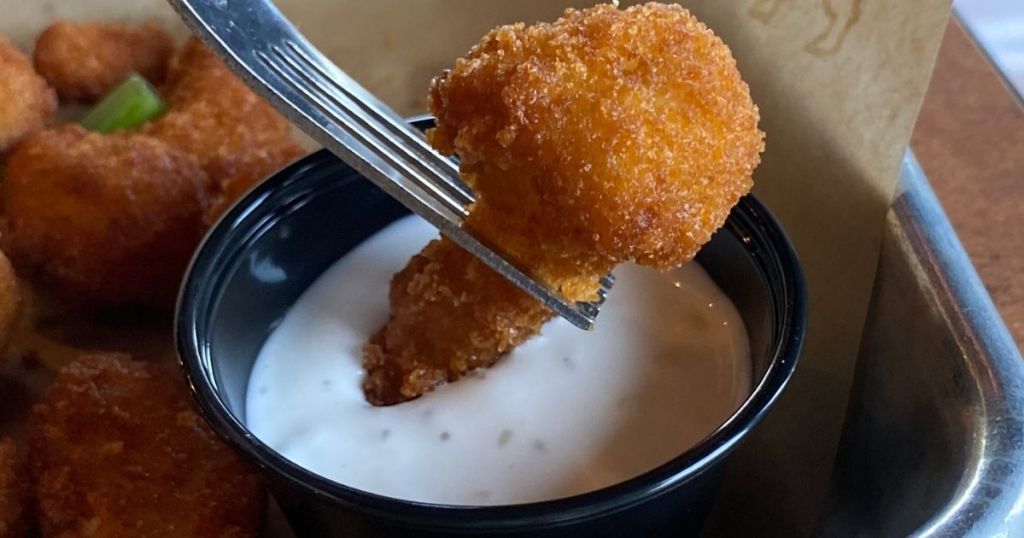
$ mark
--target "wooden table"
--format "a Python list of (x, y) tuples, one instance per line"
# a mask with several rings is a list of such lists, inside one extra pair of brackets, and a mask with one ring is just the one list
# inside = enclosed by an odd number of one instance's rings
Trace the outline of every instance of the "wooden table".
[(1024, 194), (1024, 107), (959, 22), (953, 20), (945, 35), (931, 84), (913, 135), (911, 145), (959, 236), (1018, 345), (1024, 345)]

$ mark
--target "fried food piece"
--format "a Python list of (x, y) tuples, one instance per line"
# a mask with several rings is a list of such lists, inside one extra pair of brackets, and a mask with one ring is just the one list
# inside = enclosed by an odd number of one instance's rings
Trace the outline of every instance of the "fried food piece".
[(2, 189), (6, 228), (3, 238), (14, 262), (42, 273), (71, 298), (100, 305), (129, 303), (165, 307), (173, 303), (182, 275), (205, 228), (203, 217), (212, 194), (207, 176), (192, 157), (152, 137), (135, 133), (102, 134), (90, 133), (75, 124), (37, 134), (20, 145), (8, 161)]
[(222, 178), (218, 185), (219, 192), (206, 215), (207, 224), (212, 224), (237, 200), (263, 179), (289, 164), (305, 154), (305, 150), (289, 138), (287, 142), (279, 142), (262, 143), (250, 149), (246, 154), (237, 156), (234, 160), (234, 172)]
[(136, 72), (155, 85), (163, 82), (174, 46), (171, 36), (156, 23), (131, 24), (113, 23), (79, 23), (59, 21), (46, 28), (38, 38), (33, 55), (33, 62), (38, 73), (49, 82), (62, 100), (92, 102), (114, 88), (132, 72)]
[[(725, 220), (733, 205), (752, 188), (752, 175), (764, 146), (758, 112), (728, 47), (683, 7), (652, 3), (621, 10), (607, 4), (580, 11), (570, 10), (553, 24), (503, 26), (492, 31), (462, 59), (432, 83), (429, 102), (438, 124), (427, 136), (437, 150), (460, 157), (460, 173), (477, 195), (466, 225), (538, 279), (574, 300), (596, 299), (599, 278), (621, 262), (632, 261), (666, 270), (690, 260)], [(431, 294), (443, 284), (410, 289), (410, 293), (391, 295), (392, 317), (363, 354), (367, 373), (363, 388), (370, 403), (380, 403), (379, 394), (399, 393), (408, 400), (436, 386), (436, 375), (422, 381), (416, 373), (448, 362), (446, 380), (465, 374), (464, 364), (488, 365), (510, 349), (503, 336), (477, 339), (463, 349), (431, 344), (452, 338), (459, 343), (461, 334), (502, 335), (511, 330), (521, 342), (539, 329), (518, 324), (518, 304), (501, 304), (468, 281), (449, 281), (447, 293), (460, 299), (440, 304)], [(414, 260), (398, 278), (416, 283), (425, 269)], [(472, 317), (465, 310), (510, 311), (509, 318)], [(463, 319), (463, 325), (438, 327), (439, 319)], [(395, 391), (391, 372), (404, 371), (403, 381)]]
[(597, 275), (628, 259), (667, 270), (689, 260), (725, 220), (732, 207), (752, 186), (751, 176), (763, 147), (763, 134), (757, 128), (759, 116), (727, 45), (679, 5), (647, 4), (619, 10), (607, 4), (583, 11), (570, 10), (559, 22), (528, 27), (520, 25), (495, 29), (449, 72), (436, 79), (430, 93), (431, 109), (439, 119), (429, 138), (436, 148), (462, 158), (462, 173), (479, 197), (470, 220), (475, 231), (495, 243), (542, 279), (556, 284), (581, 272)]
[(47, 119), (55, 113), (57, 106), (57, 98), (55, 93), (33, 69), (29, 59), (0, 34), (0, 154), (5, 152), (25, 137), (43, 128)]
[[(32, 138), (10, 158), (4, 190), (9, 232), (5, 240), (16, 262), (41, 271), (69, 295), (90, 303), (165, 306), (173, 302), (183, 271), (206, 226), (239, 195), (256, 182), (304, 152), (293, 139), (290, 124), (250, 90), (195, 38), (187, 43), (169, 67), (167, 97), (170, 111), (138, 133), (90, 134), (70, 125)], [(153, 33), (158, 27), (123, 27), (120, 34), (107, 26), (55, 25), (48, 41), (72, 40), (68, 35), (104, 41), (105, 45), (130, 37), (126, 32)], [(155, 51), (138, 56), (156, 57)]]
[(62, 369), (43, 401), (34, 407), (30, 439), (30, 462), (35, 481), (43, 537), (216, 537), (256, 536), (263, 516), (265, 496), (261, 479), (223, 442), (195, 412), (180, 373), (172, 364), (140, 362), (120, 354), (85, 355)]
[(26, 535), (28, 529), (27, 514), (31, 490), (25, 454), (15, 444), (10, 438), (0, 439), (0, 538), (19, 538)]
[[(368, 402), (375, 405), (389, 405), (410, 399), (439, 384), (456, 379), (475, 369), (490, 366), (502, 355), (535, 334), (541, 325), (551, 317), (551, 312), (524, 292), (447, 238), (431, 242), (393, 278), (390, 288), (391, 316), (387, 326), (375, 335), (365, 349), (364, 364), (367, 374), (364, 389)], [(400, 350), (403, 356), (418, 357), (416, 361), (394, 361), (394, 350)], [(433, 320), (428, 331), (422, 325), (424, 319)]]
[(169, 112), (145, 128), (146, 132), (195, 157), (215, 185), (220, 198), (207, 218), (211, 221), (237, 197), (254, 184), (304, 153), (303, 149), (294, 141), (291, 124), (267, 103), (256, 95), (196, 38), (191, 38), (171, 64), (166, 91)]
[[(21, 296), (17, 279), (11, 261), (0, 251), (0, 350), (6, 345), (13, 331), (20, 310)], [(0, 532), (0, 537), (4, 536)]]

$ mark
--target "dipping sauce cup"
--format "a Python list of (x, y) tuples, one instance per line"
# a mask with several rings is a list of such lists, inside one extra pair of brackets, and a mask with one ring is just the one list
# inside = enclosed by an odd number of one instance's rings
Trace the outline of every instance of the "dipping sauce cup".
[[(738, 309), (750, 339), (753, 385), (750, 395), (725, 423), (696, 445), (658, 467), (607, 488), (555, 500), (507, 506), (451, 506), (414, 502), (362, 492), (298, 466), (262, 442), (245, 427), (245, 406), (249, 375), (264, 342), (292, 305), (324, 271), (360, 243), (390, 223), (410, 212), (326, 151), (319, 151), (280, 171), (245, 196), (211, 230), (195, 257), (180, 294), (175, 328), (178, 354), (199, 405), (214, 429), (267, 476), (276, 499), (299, 536), (456, 536), (490, 535), (535, 537), (689, 535), (698, 531), (714, 499), (717, 482), (728, 456), (769, 410), (792, 374), (802, 347), (806, 317), (806, 292), (798, 259), (782, 230), (763, 205), (752, 196), (743, 197), (724, 226), (695, 258)], [(303, 368), (301, 357), (296, 357), (295, 368)]]

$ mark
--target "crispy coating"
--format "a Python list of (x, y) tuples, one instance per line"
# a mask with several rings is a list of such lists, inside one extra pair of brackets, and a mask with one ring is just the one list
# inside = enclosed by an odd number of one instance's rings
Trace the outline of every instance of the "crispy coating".
[(237, 167), (235, 173), (223, 179), (219, 185), (219, 192), (216, 196), (206, 215), (206, 222), (211, 225), (239, 199), (260, 181), (304, 155), (306, 151), (297, 144), (287, 142), (279, 144), (269, 144), (255, 148), (249, 153), (237, 160)]
[(732, 207), (752, 186), (751, 176), (763, 147), (763, 134), (757, 128), (759, 116), (727, 45), (679, 5), (647, 4), (619, 10), (607, 4), (583, 11), (568, 11), (562, 20), (550, 25), (500, 27), (490, 33), (450, 71), (435, 80), (429, 99), (439, 124), (429, 137), (436, 148), (461, 157), (463, 174), (479, 196), (471, 218), (474, 228), (544, 279), (557, 283), (563, 275), (575, 275), (582, 267), (596, 275), (627, 259), (668, 270), (690, 259), (724, 221)]
[[(21, 296), (17, 279), (12, 264), (3, 252), (0, 252), (0, 348), (6, 345), (12, 333), (20, 310)], [(0, 537), (4, 536), (0, 532)]]
[[(366, 374), (364, 389), (368, 402), (375, 405), (391, 405), (413, 398), (446, 381), (452, 381), (475, 369), (490, 366), (503, 354), (535, 334), (541, 325), (551, 317), (551, 312), (518, 288), (446, 238), (431, 242), (393, 278), (390, 288), (391, 313), (388, 325), (374, 336), (366, 348), (364, 359)], [(417, 361), (393, 361), (395, 355), (419, 357)], [(423, 329), (423, 319), (433, 320), (428, 331)]]
[(172, 304), (185, 268), (205, 228), (203, 216), (212, 194), (206, 175), (192, 157), (152, 137), (133, 133), (104, 135), (88, 132), (74, 124), (36, 134), (18, 147), (10, 156), (2, 189), (6, 228), (3, 238), (14, 262), (43, 274), (71, 298), (94, 304), (137, 304), (164, 307)]
[(29, 59), (0, 34), (0, 154), (4, 153), (25, 137), (43, 128), (47, 119), (55, 113), (57, 106), (57, 98), (55, 93), (33, 69)]
[(90, 102), (94, 101), (115, 87), (131, 73), (136, 72), (155, 85), (163, 82), (174, 46), (171, 36), (156, 23), (131, 24), (113, 23), (79, 23), (59, 21), (46, 28), (38, 37), (33, 55), (33, 62), (38, 73), (46, 79), (62, 100)]
[(179, 371), (173, 365), (142, 362), (118, 353), (84, 356), (61, 369), (47, 395), (33, 410), (30, 458), (43, 536), (65, 538), (88, 536), (93, 538), (219, 537), (237, 538), (256, 535), (262, 521), (265, 497), (261, 480), (231, 449), (224, 444), (194, 410)]
[[(553, 24), (503, 26), (492, 31), (450, 70), (433, 80), (429, 102), (438, 124), (427, 136), (442, 153), (459, 155), (461, 175), (476, 193), (477, 199), (467, 226), (537, 278), (575, 301), (595, 299), (598, 279), (620, 262), (632, 261), (666, 270), (690, 260), (723, 222), (738, 199), (749, 191), (763, 145), (758, 112), (728, 47), (681, 6), (652, 3), (621, 10), (607, 4), (580, 11), (570, 10)], [(432, 348), (424, 343), (459, 338), (461, 333), (500, 335), (513, 329), (520, 340), (527, 338), (523, 326), (499, 325), (519, 318), (476, 318), (465, 311), (516, 309), (485, 295), (473, 296), (475, 286), (458, 283), (461, 299), (439, 306), (430, 294), (436, 285), (412, 293), (391, 295), (392, 317), (373, 342), (400, 342), (383, 350), (371, 343), (363, 359), (370, 368), (363, 388), (381, 392), (377, 371), (419, 372), (421, 366), (449, 363), (447, 380), (463, 375), (464, 355), (476, 357), (474, 364), (490, 364), (510, 348), (502, 338), (473, 341), (473, 349)], [(436, 378), (422, 382), (408, 373), (399, 392), (408, 399), (434, 387)], [(463, 319), (461, 324), (438, 330), (439, 319)], [(404, 272), (425, 270), (414, 260)], [(398, 279), (415, 282), (419, 275), (400, 274)]]
[(11, 439), (0, 439), (0, 538), (19, 538), (27, 535), (28, 527), (28, 509), (31, 490), (26, 458), (24, 452), (19, 449)]
[(185, 45), (172, 62), (165, 91), (170, 111), (144, 129), (150, 134), (195, 157), (214, 184), (220, 198), (207, 218), (211, 221), (237, 197), (254, 184), (304, 153), (293, 137), (290, 123), (267, 103), (256, 95), (240, 80), (208, 49), (193, 37)]

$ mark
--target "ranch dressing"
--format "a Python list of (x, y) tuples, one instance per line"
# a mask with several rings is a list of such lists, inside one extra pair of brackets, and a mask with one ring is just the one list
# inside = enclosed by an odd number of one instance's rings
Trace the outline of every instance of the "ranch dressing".
[(380, 231), (331, 267), (305, 292), (266, 341), (253, 368), (247, 394), (247, 426), (258, 438), (298, 465), (350, 487), (395, 498), (440, 504), (493, 505), (540, 501), (587, 492), (634, 477), (672, 459), (715, 430), (737, 409), (751, 391), (751, 366), (746, 332), (736, 309), (698, 265), (693, 263), (666, 274), (627, 264), (615, 270), (617, 281), (592, 333), (582, 332), (560, 318), (545, 324), (541, 335), (523, 344), (491, 368), (438, 389), (419, 399), (390, 407), (368, 406), (361, 391), (361, 350), (368, 337), (386, 322), (388, 312), (387, 294), (390, 278), (438, 232), (417, 217), (407, 217)]

